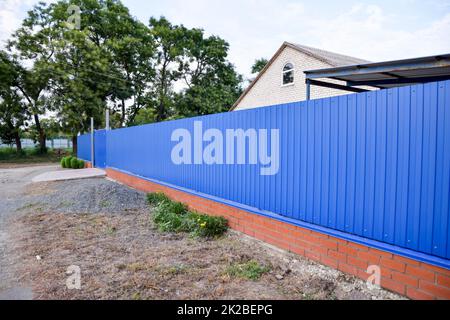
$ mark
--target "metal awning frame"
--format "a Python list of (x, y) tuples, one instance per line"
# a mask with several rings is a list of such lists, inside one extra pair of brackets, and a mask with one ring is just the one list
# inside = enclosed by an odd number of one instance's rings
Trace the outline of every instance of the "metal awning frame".
[[(370, 90), (355, 88), (358, 86), (368, 86), (381, 89), (385, 89), (391, 86), (397, 86), (408, 85), (446, 80), (450, 80), (450, 54), (441, 55), (419, 58), (373, 63), (361, 64), (357, 65), (305, 71), (306, 81), (306, 92), (307, 100), (311, 99), (311, 85), (324, 87), (352, 92), (365, 92)], [(329, 79), (338, 80), (343, 82), (347, 85), (333, 83), (324, 81), (317, 79)], [(408, 72), (408, 76), (396, 74)], [(365, 76), (366, 80), (360, 80)], [(370, 79), (371, 77), (377, 79)]]

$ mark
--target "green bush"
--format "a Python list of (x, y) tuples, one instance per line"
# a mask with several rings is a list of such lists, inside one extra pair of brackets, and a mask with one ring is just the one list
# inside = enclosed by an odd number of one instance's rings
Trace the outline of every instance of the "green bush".
[(78, 160), (78, 169), (84, 169), (85, 167), (85, 162), (82, 160)]
[(76, 158), (72, 158), (70, 162), (70, 168), (74, 169), (78, 169), (79, 165), (78, 159)]
[(67, 157), (65, 159), (65, 167), (67, 168), (71, 168), (71, 160), (74, 158), (71, 156)]
[(156, 206), (163, 202), (168, 202), (172, 201), (163, 193), (159, 192), (157, 193), (149, 193), (147, 196), (147, 200), (150, 205), (155, 206)]
[(151, 205), (156, 206), (153, 216), (153, 220), (160, 230), (166, 232), (181, 232), (190, 233), (195, 236), (202, 237), (217, 237), (225, 233), (228, 228), (228, 223), (226, 219), (222, 217), (214, 217), (189, 211), (187, 206), (183, 203), (170, 200), (168, 197), (161, 193), (152, 193), (147, 196), (148, 201)]
[(70, 156), (68, 157), (63, 157), (61, 160), (61, 164), (62, 168), (83, 169), (85, 166), (85, 162), (82, 160), (78, 159), (75, 157)]
[(66, 157), (63, 157), (61, 160), (61, 167), (63, 168), (67, 168), (66, 163)]
[(228, 221), (223, 217), (219, 217), (204, 215), (192, 212), (190, 212), (190, 218), (194, 224), (196, 225), (192, 227), (192, 231), (196, 236), (205, 237), (213, 237), (224, 234), (228, 228)]

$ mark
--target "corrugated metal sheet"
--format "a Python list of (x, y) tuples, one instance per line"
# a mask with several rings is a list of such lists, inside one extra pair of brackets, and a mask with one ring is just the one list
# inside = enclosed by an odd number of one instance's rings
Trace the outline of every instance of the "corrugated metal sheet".
[(84, 134), (86, 135), (81, 135), (77, 137), (77, 149), (78, 147), (77, 153), (77, 157), (86, 161), (91, 161), (91, 135), (89, 134)]
[[(107, 166), (138, 175), (291, 218), (438, 257), (450, 258), (449, 208), (450, 178), (450, 81), (391, 89), (317, 100), (148, 125), (111, 131), (107, 133)], [(174, 129), (184, 128), (193, 134), (193, 121), (202, 121), (204, 129), (216, 128), (222, 131), (229, 129), (279, 129), (281, 142), (279, 174), (272, 176), (261, 176), (258, 165), (174, 165), (171, 160), (171, 152), (175, 143), (170, 141)]]
[(95, 151), (94, 157), (95, 167), (102, 168), (106, 168), (106, 161), (107, 157), (106, 146), (106, 141), (107, 137), (106, 134), (107, 130), (96, 130), (94, 136), (94, 141)]

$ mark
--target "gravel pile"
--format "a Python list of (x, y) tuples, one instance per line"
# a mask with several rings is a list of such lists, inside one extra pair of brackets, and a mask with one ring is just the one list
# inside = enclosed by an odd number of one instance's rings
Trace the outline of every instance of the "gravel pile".
[(129, 188), (123, 185), (104, 179), (93, 178), (74, 181), (53, 182), (48, 184), (37, 184), (29, 186), (32, 188), (48, 188), (47, 192), (40, 192), (29, 199), (29, 206), (41, 211), (45, 211), (59, 213), (87, 213), (91, 214), (104, 213), (112, 213), (135, 212), (147, 209), (146, 194)]

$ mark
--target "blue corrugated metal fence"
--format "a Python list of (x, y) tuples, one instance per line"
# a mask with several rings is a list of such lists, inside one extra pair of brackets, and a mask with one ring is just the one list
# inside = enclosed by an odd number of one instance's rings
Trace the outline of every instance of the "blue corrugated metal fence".
[[(256, 211), (274, 213), (285, 217), (372, 240), (446, 259), (450, 258), (449, 208), (450, 178), (450, 81), (350, 95), (201, 117), (108, 131), (106, 139), (106, 166), (136, 175), (253, 208)], [(208, 165), (204, 164), (176, 165), (171, 160), (172, 149), (176, 143), (171, 141), (173, 131), (182, 127), (194, 135), (194, 122), (202, 122), (203, 131), (214, 128), (224, 132), (228, 129), (280, 129), (280, 167), (277, 175), (262, 176), (258, 165)], [(86, 139), (81, 137), (78, 145), (84, 144)]]

